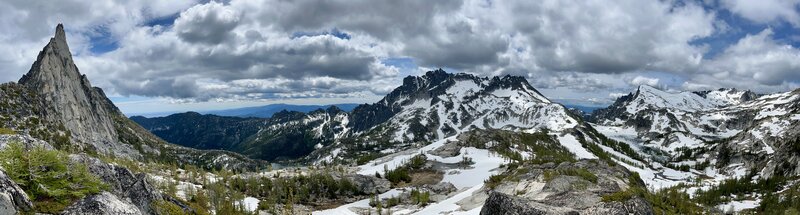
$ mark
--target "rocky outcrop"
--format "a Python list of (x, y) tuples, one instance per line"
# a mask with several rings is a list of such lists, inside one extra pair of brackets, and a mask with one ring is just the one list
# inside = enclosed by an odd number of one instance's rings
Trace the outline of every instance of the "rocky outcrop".
[[(542, 208), (541, 204), (531, 203), (525, 200), (505, 194), (497, 192), (492, 192), (489, 196), (480, 212), (481, 215), (505, 214), (508, 215), (534, 215), (557, 214), (567, 214), (567, 212), (573, 212), (572, 214), (576, 213), (572, 211), (557, 211), (552, 209)], [(539, 205), (539, 208), (535, 207)]]
[(148, 183), (144, 174), (134, 174), (126, 168), (119, 166), (105, 163), (96, 158), (81, 154), (74, 154), (69, 156), (73, 162), (77, 162), (85, 164), (90, 172), (98, 177), (110, 187), (108, 192), (118, 197), (118, 200), (135, 206), (141, 211), (147, 213), (152, 213), (151, 203), (156, 201), (165, 199), (163, 195), (154, 187)]
[(391, 184), (388, 180), (371, 176), (360, 175), (358, 174), (351, 175), (347, 175), (343, 177), (352, 182), (357, 188), (359, 192), (369, 194), (376, 194), (383, 193), (387, 191), (391, 188)]
[(101, 192), (101, 193), (89, 196), (72, 204), (72, 205), (66, 208), (61, 214), (64, 215), (83, 215), (87, 214), (100, 215), (139, 215), (144, 214), (134, 205), (120, 199), (116, 196), (108, 192)]
[(54, 148), (49, 143), (27, 135), (0, 135), (0, 149), (4, 148), (10, 143), (17, 142), (23, 144), (27, 148), (38, 147), (42, 147), (45, 149), (53, 150)]
[(604, 199), (604, 197), (631, 189), (645, 190), (643, 182), (623, 167), (619, 165), (610, 166), (605, 161), (591, 160), (582, 160), (575, 162), (563, 162), (559, 164), (549, 163), (518, 168), (508, 173), (516, 178), (501, 183), (494, 188), (485, 202), (480, 214), (653, 214), (653, 207), (643, 197), (634, 195), (626, 199)]
[(24, 190), (15, 183), (6, 175), (4, 171), (0, 170), (0, 214), (16, 214), (27, 211), (30, 211), (33, 207), (31, 200), (28, 197)]

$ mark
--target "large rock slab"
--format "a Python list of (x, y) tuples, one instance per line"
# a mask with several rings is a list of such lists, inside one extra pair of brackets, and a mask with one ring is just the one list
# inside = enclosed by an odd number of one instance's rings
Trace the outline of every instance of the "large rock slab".
[(108, 192), (101, 192), (101, 193), (89, 196), (72, 204), (72, 205), (66, 208), (61, 214), (64, 215), (83, 215), (87, 214), (100, 215), (139, 215), (144, 214), (134, 205), (128, 202), (121, 200), (116, 196)]
[(26, 211), (30, 211), (33, 207), (32, 203), (28, 197), (24, 190), (15, 183), (6, 175), (4, 171), (0, 170), (0, 214), (17, 214)]
[(156, 201), (165, 199), (163, 195), (153, 186), (147, 182), (145, 174), (135, 174), (126, 168), (111, 164), (106, 163), (96, 158), (88, 156), (84, 154), (74, 154), (69, 156), (73, 162), (77, 162), (85, 164), (90, 172), (98, 177), (104, 182), (109, 185), (109, 193), (118, 196), (120, 201), (124, 201), (136, 206), (141, 211), (147, 213), (152, 213), (151, 203)]

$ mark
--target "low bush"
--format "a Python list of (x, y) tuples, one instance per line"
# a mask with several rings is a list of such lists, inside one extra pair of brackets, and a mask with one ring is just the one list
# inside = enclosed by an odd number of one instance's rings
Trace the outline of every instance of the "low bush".
[(89, 173), (87, 168), (83, 163), (70, 162), (67, 153), (55, 150), (49, 150), (41, 146), (37, 146), (27, 150), (24, 145), (18, 142), (11, 142), (8, 146), (0, 151), (0, 164), (12, 180), (23, 188), (28, 195), (34, 202), (35, 211), (49, 213), (57, 213), (74, 201), (88, 195), (97, 193), (108, 187), (99, 178)]

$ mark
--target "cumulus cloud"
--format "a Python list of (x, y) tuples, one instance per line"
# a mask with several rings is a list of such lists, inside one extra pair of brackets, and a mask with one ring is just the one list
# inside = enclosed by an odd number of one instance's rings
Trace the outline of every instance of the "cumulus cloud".
[[(39, 49), (52, 34), (52, 27), (59, 22), (65, 23), (78, 66), (94, 83), (112, 94), (172, 98), (182, 101), (195, 101), (300, 97), (341, 97), (385, 94), (399, 84), (403, 75), (416, 74), (418, 69), (443, 67), (480, 75), (522, 75), (538, 88), (566, 88), (578, 93), (596, 93), (594, 102), (609, 101), (608, 94), (629, 90), (638, 85), (654, 86), (675, 83), (684, 89), (711, 87), (757, 88), (763, 91), (783, 90), (796, 86), (800, 78), (800, 52), (797, 48), (775, 41), (771, 29), (737, 39), (712, 59), (704, 57), (709, 48), (693, 41), (735, 30), (736, 26), (717, 17), (717, 11), (699, 3), (651, 0), (589, 1), (570, 2), (554, 0), (534, 1), (449, 0), (441, 1), (341, 0), (323, 1), (303, 0), (293, 1), (271, 0), (210, 2), (172, 1), (146, 1), (108, 2), (71, 0), (58, 7), (22, 1), (0, 1), (0, 28), (10, 30), (0, 34), (0, 50), (8, 54), (0, 56), (0, 70), (5, 81), (14, 80), (27, 70)], [(748, 1), (728, 0), (717, 5), (756, 23), (773, 23), (782, 19), (797, 26), (797, 1), (759, 1), (757, 6)], [(114, 41), (120, 47), (107, 53), (91, 53), (91, 47), (96, 36)], [(417, 68), (401, 68), (386, 61), (395, 58), (411, 59)], [(161, 25), (147, 25), (148, 20), (177, 16), (174, 22)], [(646, 72), (659, 72), (667, 75), (652, 77)]]
[(609, 93), (609, 98), (616, 99), (620, 97), (628, 95), (630, 93)]
[(179, 18), (174, 21), (174, 30), (180, 38), (192, 43), (199, 42), (211, 44), (217, 44), (233, 36), (231, 32), (238, 24), (240, 17), (237, 11), (225, 6), (221, 3), (211, 2), (210, 3), (193, 7), (181, 13)]
[(628, 82), (631, 86), (635, 86), (646, 85), (656, 87), (658, 86), (660, 80), (657, 78), (650, 78), (642, 76), (637, 76), (628, 81)]
[(800, 49), (784, 44), (779, 43), (771, 38), (773, 31), (768, 28), (759, 33), (743, 37), (736, 43), (727, 48), (722, 54), (706, 63), (702, 74), (693, 75), (692, 83), (688, 86), (706, 85), (735, 87), (746, 89), (754, 88), (762, 92), (780, 90), (785, 90), (797, 85), (800, 75)]
[(761, 0), (757, 1), (743, 0), (724, 0), (720, 2), (722, 5), (732, 12), (740, 15), (743, 17), (756, 22), (763, 23), (772, 23), (781, 20), (788, 22), (796, 27), (800, 27), (800, 15), (797, 9), (800, 4), (800, 0)]
[(521, 63), (526, 68), (553, 71), (573, 71), (589, 73), (620, 73), (641, 70), (667, 70), (677, 72), (691, 71), (699, 64), (703, 49), (690, 45), (688, 41), (710, 35), (714, 32), (713, 22), (714, 17), (700, 6), (692, 4), (677, 6), (663, 1), (633, 1), (617, 1), (611, 4), (606, 1), (583, 1), (579, 3), (560, 1), (530, 2), (525, 1), (513, 2), (498, 7), (512, 20), (519, 44), (513, 44), (517, 51), (509, 55), (521, 55), (518, 61), (530, 61), (536, 64), (531, 66)]

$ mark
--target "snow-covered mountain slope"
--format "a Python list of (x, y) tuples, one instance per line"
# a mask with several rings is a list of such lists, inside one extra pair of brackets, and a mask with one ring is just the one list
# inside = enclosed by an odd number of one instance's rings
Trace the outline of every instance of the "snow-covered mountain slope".
[[(528, 132), (547, 131), (557, 133), (566, 133), (580, 124), (580, 119), (571, 114), (564, 106), (552, 102), (537, 91), (522, 77), (509, 76), (488, 78), (465, 74), (451, 74), (437, 69), (419, 77), (408, 77), (404, 79), (403, 84), (377, 103), (356, 107), (343, 124), (345, 133), (335, 136), (336, 145), (316, 153), (316, 157), (328, 161), (337, 156), (343, 150), (352, 157), (374, 153), (383, 154), (436, 141), (475, 129), (498, 129)], [(365, 124), (375, 124), (371, 127), (364, 127)]]
[[(410, 94), (403, 94), (392, 101), (385, 100), (381, 102), (391, 102), (390, 106), (398, 107), (399, 111), (382, 126), (397, 128), (389, 135), (393, 140), (402, 141), (433, 141), (454, 135), (475, 128), (489, 128), (519, 130), (540, 129), (546, 129), (554, 131), (560, 131), (577, 126), (577, 120), (571, 117), (563, 106), (551, 102), (530, 86), (524, 78), (511, 76), (488, 78), (482, 78), (466, 74), (448, 74), (441, 70), (437, 70), (429, 73), (422, 77), (413, 78), (417, 89)], [(442, 80), (437, 82), (431, 80)]]
[[(705, 189), (727, 178), (753, 177), (752, 180), (777, 176), (787, 177), (799, 175), (800, 157), (797, 152), (800, 135), (800, 90), (757, 96), (753, 92), (724, 89), (689, 93), (669, 93), (648, 87), (640, 87), (638, 91), (620, 98), (610, 107), (597, 111), (591, 119), (595, 128), (606, 136), (630, 144), (641, 156), (655, 175), (684, 175), (680, 177), (666, 177), (664, 182), (675, 184), (682, 182), (691, 186), (690, 190)], [(660, 98), (641, 98), (657, 96)]]
[(718, 106), (736, 105), (756, 99), (758, 95), (751, 91), (747, 90), (744, 91), (742, 90), (721, 88), (717, 90), (699, 91), (694, 93), (699, 95), (714, 104)]
[[(549, 163), (546, 168), (552, 168), (553, 163), (570, 162), (586, 159), (613, 164), (623, 160), (640, 166), (641, 162), (620, 152), (625, 146), (611, 144), (581, 119), (559, 104), (552, 102), (530, 86), (524, 78), (511, 76), (487, 78), (464, 74), (449, 74), (437, 69), (419, 77), (409, 77), (404, 80), (404, 84), (375, 104), (357, 107), (349, 117), (352, 130), (332, 144), (314, 152), (311, 156), (319, 163), (358, 163), (357, 172), (364, 175), (386, 175), (388, 171), (403, 167), (417, 156), (423, 155), (434, 171), (443, 174), (441, 183), (453, 184), (458, 191), (428, 206), (391, 208), (393, 214), (476, 214), (480, 212), (489, 193), (495, 192), (494, 185), (487, 185), (492, 175), (504, 175), (520, 166)], [(319, 212), (319, 214), (356, 214), (376, 210), (368, 204), (370, 200), (362, 200), (333, 209)], [(406, 195), (410, 188), (399, 187), (383, 194), (377, 198), (388, 198)], [(598, 201), (578, 208), (550, 206), (562, 211), (580, 211), (594, 204), (603, 204)], [(374, 122), (381, 118), (386, 119), (370, 128), (360, 128), (356, 122)], [(525, 176), (532, 177), (529, 185), (546, 184), (533, 176)], [(543, 197), (551, 195), (544, 191), (536, 191)], [(493, 183), (506, 184), (505, 180), (501, 179)]]
[(669, 152), (674, 152), (681, 147), (695, 148), (701, 146), (699, 143), (731, 137), (749, 126), (752, 115), (753, 105), (759, 106), (754, 101), (756, 95), (749, 91), (741, 91), (733, 89), (721, 89), (713, 91), (671, 93), (647, 86), (640, 86), (636, 92), (619, 98), (616, 102), (607, 108), (597, 110), (587, 119), (601, 126), (610, 126), (625, 129), (634, 129), (637, 139), (658, 149)]

